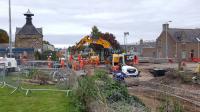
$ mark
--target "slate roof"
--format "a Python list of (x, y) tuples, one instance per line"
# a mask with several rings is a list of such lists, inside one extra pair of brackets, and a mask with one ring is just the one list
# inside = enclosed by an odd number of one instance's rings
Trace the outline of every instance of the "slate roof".
[(43, 34), (42, 29), (43, 28), (36, 28), (32, 25), (25, 25), (25, 26), (21, 28), (17, 27), (16, 30), (16, 35), (42, 35)]
[(168, 32), (171, 36), (176, 42), (191, 42), (196, 43), (199, 41), (195, 38), (199, 38), (200, 40), (200, 29), (184, 29), (174, 28), (170, 28), (169, 27)]
[(32, 16), (33, 16), (35, 15), (31, 13), (29, 9), (24, 15), (25, 17), (26, 15), (26, 24), (21, 28), (16, 28), (16, 35), (42, 35), (42, 28), (36, 28), (32, 23)]

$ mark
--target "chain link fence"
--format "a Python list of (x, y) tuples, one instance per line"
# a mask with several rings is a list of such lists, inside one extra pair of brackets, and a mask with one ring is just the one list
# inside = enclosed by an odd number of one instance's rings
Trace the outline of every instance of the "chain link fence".
[(25, 91), (27, 96), (30, 91), (58, 91), (67, 92), (67, 94), (70, 90), (69, 89), (72, 84), (71, 83), (70, 78), (72, 78), (73, 74), (71, 70), (65, 63), (65, 67), (61, 68), (60, 64), (52, 61), (28, 61), (18, 66), (19, 68), (19, 70), (15, 72), (10, 72), (6, 73), (5, 66), (2, 65), (0, 69), (0, 82), (3, 84), (5, 82), (7, 87), (8, 86), (11, 87), (15, 89), (12, 93), (17, 89)]

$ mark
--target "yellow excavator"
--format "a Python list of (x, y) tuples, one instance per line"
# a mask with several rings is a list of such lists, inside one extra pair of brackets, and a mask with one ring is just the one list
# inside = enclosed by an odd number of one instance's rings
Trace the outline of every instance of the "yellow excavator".
[[(96, 44), (101, 45), (105, 48), (111, 49), (112, 48), (110, 43), (108, 41), (101, 38), (95, 39), (90, 37), (90, 36), (86, 36), (80, 40), (76, 45), (75, 48), (77, 49), (84, 45), (85, 44)], [(98, 55), (93, 51), (94, 52), (90, 52), (89, 55), (90, 61), (101, 59), (99, 57), (99, 55)]]
[(96, 44), (101, 45), (105, 48), (111, 48), (111, 44), (107, 41), (101, 38), (97, 39), (94, 39), (89, 36), (84, 36), (86, 37), (82, 38), (76, 46), (76, 48), (78, 48), (82, 46), (87, 43), (90, 44)]

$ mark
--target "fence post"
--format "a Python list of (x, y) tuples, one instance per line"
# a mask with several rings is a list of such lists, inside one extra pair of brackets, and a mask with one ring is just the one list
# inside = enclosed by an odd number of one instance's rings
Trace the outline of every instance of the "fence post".
[(1, 63), (2, 69), (3, 67), (2, 76), (2, 87), (0, 88), (4, 88), (6, 85), (5, 79), (6, 69), (5, 71), (6, 68), (4, 63)]

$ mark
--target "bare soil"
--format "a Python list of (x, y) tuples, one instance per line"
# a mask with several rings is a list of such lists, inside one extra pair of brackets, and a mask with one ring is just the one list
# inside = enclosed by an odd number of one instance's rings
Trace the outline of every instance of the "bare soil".
[[(149, 83), (154, 83), (163, 84), (172, 87), (174, 87), (189, 91), (189, 92), (193, 92), (200, 93), (200, 85), (192, 83), (193, 82), (183, 82), (181, 78), (172, 76), (172, 74), (167, 74), (166, 72), (166, 75), (161, 77), (155, 77), (148, 71), (151, 69), (157, 68), (166, 69), (176, 69), (178, 68), (178, 64), (177, 63), (169, 64), (170, 63), (159, 64), (144, 63), (137, 65), (137, 67), (141, 72), (141, 76), (139, 77), (140, 85), (144, 86), (140, 88), (147, 87), (151, 87), (151, 85), (147, 85), (143, 84), (146, 82)], [(149, 90), (149, 91), (147, 90), (139, 89), (139, 91), (136, 91), (135, 88), (139, 88), (141, 87), (139, 86), (135, 87), (137, 86), (129, 88), (129, 92), (130, 94), (138, 96), (146, 105), (147, 107), (151, 108), (151, 111), (157, 111), (157, 109), (159, 106), (161, 102), (160, 99), (160, 95), (157, 94), (163, 94), (161, 93), (153, 92)], [(177, 100), (178, 101), (180, 101), (184, 108), (184, 111), (193, 112), (198, 112), (200, 111), (200, 107), (197, 106), (192, 103), (176, 97), (173, 98)], [(186, 70), (193, 71), (194, 71), (197, 65), (196, 63), (187, 63), (184, 69)], [(199, 98), (195, 99), (198, 101), (197, 99), (200, 99), (200, 96), (196, 96)], [(156, 87), (152, 87), (155, 89), (156, 89)], [(195, 100), (194, 97), (192, 100)], [(157, 88), (158, 90), (160, 89), (158, 88)]]

